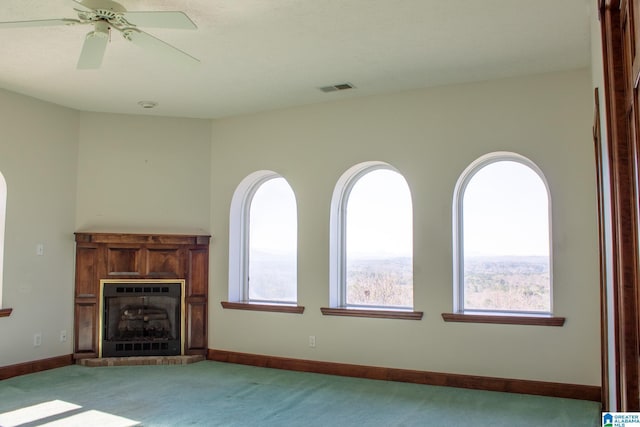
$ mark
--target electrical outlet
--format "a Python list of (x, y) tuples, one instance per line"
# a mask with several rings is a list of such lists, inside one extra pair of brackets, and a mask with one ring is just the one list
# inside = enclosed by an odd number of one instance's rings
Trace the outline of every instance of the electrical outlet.
[(67, 331), (65, 330), (61, 330), (60, 332), (60, 336), (59, 338), (60, 342), (66, 342), (67, 340)]
[(42, 335), (39, 331), (39, 333), (35, 333), (33, 337), (33, 345), (34, 347), (38, 347), (41, 346), (42, 340)]
[(316, 347), (316, 337), (312, 335), (310, 336), (309, 337), (309, 347), (314, 348)]

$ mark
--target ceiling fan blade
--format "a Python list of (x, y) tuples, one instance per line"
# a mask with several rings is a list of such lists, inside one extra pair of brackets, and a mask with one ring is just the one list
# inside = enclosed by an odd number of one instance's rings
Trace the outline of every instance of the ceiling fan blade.
[(88, 33), (85, 39), (81, 53), (77, 65), (77, 69), (96, 69), (100, 67), (105, 53), (108, 40), (108, 32), (107, 34), (97, 31), (93, 31)]
[(93, 9), (85, 5), (80, 1), (76, 0), (68, 0), (72, 2), (73, 2), (75, 7), (79, 8), (84, 11), (92, 11)]
[(178, 11), (130, 11), (125, 13), (126, 20), (139, 27), (163, 28), (180, 29), (197, 29), (197, 27), (189, 17), (184, 12)]
[(57, 26), (79, 24), (82, 22), (75, 19), (46, 19), (44, 20), (15, 21), (9, 22), (0, 22), (0, 28), (15, 28), (34, 27)]
[(154, 52), (162, 56), (176, 60), (183, 63), (197, 64), (201, 62), (198, 59), (179, 49), (143, 31), (138, 30), (134, 28), (127, 28), (122, 31), (124, 38), (143, 48)]

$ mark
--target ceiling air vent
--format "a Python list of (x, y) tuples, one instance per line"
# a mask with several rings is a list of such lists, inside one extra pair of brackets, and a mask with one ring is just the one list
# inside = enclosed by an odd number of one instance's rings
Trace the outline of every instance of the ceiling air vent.
[(350, 83), (346, 82), (348, 83), (342, 83), (329, 86), (322, 87), (318, 88), (323, 92), (327, 93), (332, 92), (345, 90), (352, 89), (355, 87)]

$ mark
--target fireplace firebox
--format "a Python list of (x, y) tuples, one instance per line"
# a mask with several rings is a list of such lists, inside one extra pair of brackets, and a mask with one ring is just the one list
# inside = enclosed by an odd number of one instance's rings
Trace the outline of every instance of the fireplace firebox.
[(184, 331), (184, 314), (183, 309), (184, 281), (178, 280), (163, 281), (159, 280), (101, 280), (101, 357), (147, 356), (149, 355), (162, 356), (182, 355)]

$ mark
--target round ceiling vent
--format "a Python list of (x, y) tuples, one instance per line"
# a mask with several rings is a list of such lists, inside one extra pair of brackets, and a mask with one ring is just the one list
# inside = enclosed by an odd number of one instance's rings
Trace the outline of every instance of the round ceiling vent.
[(138, 104), (139, 105), (143, 108), (146, 109), (150, 109), (155, 108), (158, 104), (157, 102), (153, 101), (139, 101)]

